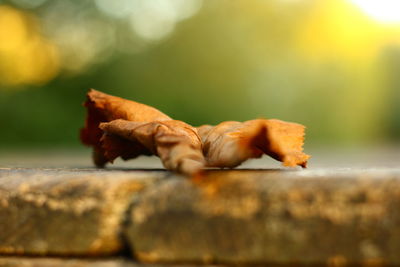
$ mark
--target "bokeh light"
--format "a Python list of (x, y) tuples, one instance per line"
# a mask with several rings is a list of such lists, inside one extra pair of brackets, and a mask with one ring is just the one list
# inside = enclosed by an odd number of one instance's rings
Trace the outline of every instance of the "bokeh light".
[(57, 75), (59, 68), (59, 60), (57, 47), (50, 41), (42, 37), (36, 21), (32, 16), (23, 12), (8, 6), (0, 6), (0, 78), (0, 83), (11, 85), (32, 84), (42, 84), (52, 79)]
[(95, 3), (98, 9), (105, 14), (113, 18), (124, 18), (130, 15), (137, 5), (137, 1), (127, 0), (117, 0), (113, 1), (105, 0), (95, 0)]
[(133, 31), (141, 37), (148, 40), (158, 40), (163, 38), (170, 34), (174, 30), (176, 23), (192, 16), (201, 8), (202, 0), (132, 0), (128, 1), (124, 0), (113, 1), (101, 0), (96, 0), (96, 4), (100, 11), (114, 18), (124, 18), (128, 17)]
[(46, 2), (48, 0), (12, 0), (12, 2), (18, 6), (25, 8), (36, 8), (40, 6)]

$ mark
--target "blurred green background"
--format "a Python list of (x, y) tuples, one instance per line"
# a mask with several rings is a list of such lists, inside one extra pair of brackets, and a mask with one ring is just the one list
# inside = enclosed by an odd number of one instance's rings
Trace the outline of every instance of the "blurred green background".
[(215, 124), (225, 120), (247, 120), (260, 117), (273, 118), (302, 123), (307, 126), (307, 145), (367, 146), (373, 144), (394, 144), (400, 142), (400, 2), (388, 0), (148, 0), (22, 0), (0, 1), (0, 147), (7, 148), (40, 147), (79, 147), (78, 132), (84, 121), (84, 110), (81, 105), (88, 87), (155, 106), (172, 117), (196, 125), (207, 123)]

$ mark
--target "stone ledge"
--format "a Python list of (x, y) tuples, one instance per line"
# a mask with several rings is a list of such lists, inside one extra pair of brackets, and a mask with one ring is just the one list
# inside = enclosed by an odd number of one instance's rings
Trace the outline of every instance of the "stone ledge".
[[(102, 256), (119, 254), (128, 248), (139, 261), (171, 264), (175, 263), (282, 264), (328, 264), (341, 266), (354, 263), (400, 265), (400, 173), (400, 169), (284, 170), (255, 170), (209, 171), (202, 177), (187, 179), (161, 171), (76, 170), (16, 169), (2, 168), (0, 174), (0, 254), (84, 256)], [(5, 264), (0, 257), (0, 266), (14, 266)], [(7, 257), (19, 260), (24, 258)]]
[(155, 267), (160, 265), (145, 265), (125, 259), (121, 258), (92, 258), (88, 259), (82, 258), (60, 258), (38, 257), (0, 257), (0, 267), (144, 267), (142, 266), (151, 267)]
[(132, 222), (125, 231), (134, 249), (133, 252), (139, 260), (147, 262), (178, 262), (231, 263), (259, 264), (266, 263), (289, 264), (295, 263), (308, 264), (331, 264), (338, 265), (358, 263), (375, 264), (400, 264), (400, 170), (332, 170), (283, 171), (214, 171), (203, 177), (190, 180), (180, 179), (172, 179), (149, 188), (137, 200), (130, 214)]
[(121, 224), (124, 219), (132, 198), (135, 194), (164, 176), (165, 172), (134, 172), (112, 171), (76, 170), (16, 169), (2, 169), (0, 171), (0, 254), (44, 255), (108, 255), (120, 252), (124, 248), (121, 239)]
[[(195, 265), (191, 264), (179, 265), (170, 264), (166, 265), (162, 264), (145, 264), (133, 261), (131, 259), (120, 257), (85, 258), (81, 258), (45, 257), (32, 257), (0, 256), (0, 267), (180, 267), (188, 267), (205, 266), (203, 265)], [(206, 265), (212, 267), (214, 265)]]

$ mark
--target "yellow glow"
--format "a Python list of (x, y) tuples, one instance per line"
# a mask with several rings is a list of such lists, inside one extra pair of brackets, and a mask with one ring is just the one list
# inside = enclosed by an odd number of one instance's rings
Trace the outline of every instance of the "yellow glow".
[(23, 12), (8, 6), (0, 6), (0, 83), (8, 85), (37, 84), (41, 84), (46, 82), (53, 78), (57, 75), (59, 68), (59, 61), (58, 52), (55, 46), (49, 41), (42, 38), (36, 20), (29, 15)]
[(28, 33), (26, 27), (23, 15), (15, 10), (5, 6), (0, 6), (0, 35), (1, 39), (0, 46), (0, 51), (5, 52), (10, 52), (18, 48), (21, 48), (26, 41), (28, 37)]
[(369, 16), (378, 21), (383, 23), (387, 23), (391, 24), (396, 23), (400, 23), (400, 0), (349, 0), (357, 6), (364, 12)]
[(318, 1), (314, 10), (300, 27), (297, 33), (297, 41), (300, 54), (304, 55), (309, 59), (319, 60), (328, 58), (345, 60), (347, 61), (355, 59), (359, 61), (370, 61), (378, 55), (382, 48), (389, 44), (400, 44), (400, 27), (394, 26), (389, 27), (386, 25), (380, 24), (363, 13), (357, 6), (353, 5), (347, 0), (326, 0)]
[(355, 7), (344, 1), (336, 0), (327, 0), (323, 1), (319, 1), (313, 13), (301, 27), (298, 33), (299, 42), (299, 48), (305, 52), (309, 58), (315, 57), (316, 59), (330, 57), (368, 59), (368, 55), (374, 55), (379, 48), (382, 42), (385, 38), (385, 34), (381, 27), (368, 18)]

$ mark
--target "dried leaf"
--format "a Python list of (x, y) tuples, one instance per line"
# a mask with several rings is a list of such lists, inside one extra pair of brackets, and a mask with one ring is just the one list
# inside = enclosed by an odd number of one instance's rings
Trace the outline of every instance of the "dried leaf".
[(149, 153), (159, 156), (166, 168), (171, 170), (186, 174), (192, 174), (200, 171), (204, 167), (205, 163), (202, 151), (202, 145), (201, 140), (195, 128), (187, 124), (177, 120), (157, 121), (147, 123), (141, 122), (134, 122), (118, 119), (120, 120), (114, 120), (108, 123), (101, 123), (100, 128), (108, 134), (119, 136), (146, 149)]
[(88, 113), (85, 126), (81, 131), (81, 140), (85, 144), (93, 147), (93, 159), (96, 166), (102, 167), (108, 162), (113, 162), (118, 156), (125, 160), (134, 158), (140, 155), (156, 155), (160, 157), (164, 165), (167, 169), (187, 174), (191, 174), (200, 171), (204, 166), (204, 158), (202, 152), (202, 147), (201, 140), (195, 128), (185, 123), (174, 120), (156, 109), (146, 105), (105, 94), (95, 90), (90, 90), (87, 95), (87, 100), (84, 105), (87, 109)]
[(93, 159), (97, 167), (101, 167), (119, 157), (125, 160), (142, 155), (155, 155), (159, 156), (165, 167), (170, 170), (189, 175), (200, 172), (205, 166), (212, 167), (234, 167), (251, 158), (257, 158), (266, 154), (282, 162), (286, 166), (295, 166), (299, 165), (305, 167), (310, 156), (303, 153), (304, 131), (305, 127), (299, 124), (273, 120), (260, 119), (243, 122), (228, 121), (215, 126), (206, 125), (195, 128), (181, 121), (174, 120), (160, 111), (149, 106), (102, 93), (91, 89), (87, 95), (87, 100), (84, 104), (88, 112), (85, 128), (81, 130), (81, 140), (85, 144), (93, 147)]
[(307, 161), (310, 157), (302, 152), (302, 148), (304, 140), (304, 126), (299, 124), (270, 119), (272, 120), (258, 119), (244, 122), (229, 121), (221, 123), (216, 126), (205, 125), (198, 128), (198, 131), (202, 139), (203, 145), (203, 151), (207, 162), (207, 166), (216, 167), (234, 167), (251, 158), (260, 158), (264, 153), (282, 162), (284, 166), (301, 166), (306, 167)]

